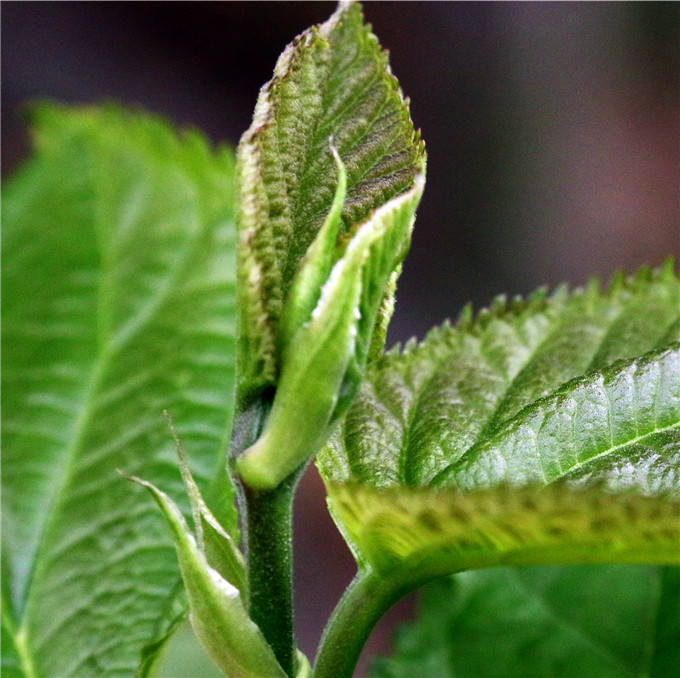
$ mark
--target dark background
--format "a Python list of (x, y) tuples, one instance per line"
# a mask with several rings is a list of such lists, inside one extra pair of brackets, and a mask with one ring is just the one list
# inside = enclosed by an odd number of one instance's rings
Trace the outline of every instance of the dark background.
[[(498, 293), (526, 294), (539, 285), (583, 284), (591, 274), (607, 279), (616, 268), (631, 271), (643, 264), (658, 265), (667, 254), (680, 255), (680, 4), (674, 3), (493, 3), (368, 2), (364, 9), (383, 45), (392, 51), (391, 65), (412, 103), (412, 115), (428, 146), (428, 179), (411, 250), (398, 291), (398, 302), (389, 343), (425, 334), (428, 328), (457, 313), (468, 300), (480, 307)], [(200, 127), (216, 142), (235, 143), (248, 126), (259, 87), (270, 77), (277, 55), (294, 35), (332, 13), (333, 2), (2, 2), (2, 173), (14, 168), (29, 148), (21, 106), (38, 97), (77, 103), (109, 99), (161, 113), (179, 125)], [(297, 504), (297, 563), (299, 631), (302, 648), (311, 654), (332, 606), (353, 573), (352, 562), (325, 514), (319, 480), (309, 475)], [(372, 651), (385, 651), (387, 623), (371, 642)]]

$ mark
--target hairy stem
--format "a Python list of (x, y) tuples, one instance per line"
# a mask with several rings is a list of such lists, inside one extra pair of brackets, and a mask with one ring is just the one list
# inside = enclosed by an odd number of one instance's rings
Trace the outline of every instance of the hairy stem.
[(288, 676), (294, 676), (295, 659), (293, 628), (292, 531), (292, 506), (297, 479), (297, 473), (274, 490), (260, 491), (246, 487), (242, 489), (246, 507), (246, 534), (247, 538), (250, 617), (260, 628), (265, 638), (271, 646), (277, 659)]
[(345, 592), (330, 618), (322, 637), (313, 672), (314, 678), (351, 678), (364, 645), (376, 624), (385, 612), (404, 595), (413, 589), (413, 584), (406, 582), (400, 584), (383, 579), (368, 570), (358, 573)]
[[(295, 670), (295, 654), (293, 628), (293, 593), (292, 514), (294, 494), (301, 474), (299, 469), (275, 489), (265, 491), (251, 488), (236, 475), (240, 513), (242, 517), (243, 536), (247, 554), (248, 590), (249, 613), (252, 620), (258, 625), (284, 671), (292, 678)], [(233, 461), (256, 441), (261, 433), (271, 407), (271, 398), (263, 397), (244, 409), (236, 416), (232, 434), (230, 456)]]

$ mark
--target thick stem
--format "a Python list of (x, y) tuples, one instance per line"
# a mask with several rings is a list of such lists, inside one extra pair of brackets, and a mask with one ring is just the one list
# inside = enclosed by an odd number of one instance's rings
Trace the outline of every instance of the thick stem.
[(292, 677), (295, 671), (295, 655), (293, 630), (292, 525), (292, 506), (297, 479), (296, 474), (274, 490), (260, 491), (246, 487), (242, 488), (246, 506), (246, 531), (247, 539), (250, 616), (261, 630), (286, 674)]
[(313, 672), (314, 678), (351, 678), (364, 645), (374, 627), (385, 612), (404, 595), (414, 587), (408, 583), (400, 584), (384, 580), (370, 572), (359, 572), (347, 589), (331, 616), (322, 637)]

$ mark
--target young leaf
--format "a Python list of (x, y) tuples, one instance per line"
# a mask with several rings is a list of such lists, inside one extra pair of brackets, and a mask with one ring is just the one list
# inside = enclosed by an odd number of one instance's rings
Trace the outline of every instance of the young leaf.
[[(179, 461), (179, 467), (189, 499), (198, 548), (205, 558), (208, 565), (224, 579), (239, 590), (243, 598), (247, 603), (247, 586), (244, 559), (233, 538), (224, 529), (205, 502), (189, 468), (188, 462), (173, 423), (168, 413), (164, 412), (169, 424), (174, 438)], [(165, 495), (149, 484), (142, 481), (137, 481), (149, 489), (170, 522), (171, 529), (174, 533), (176, 526), (172, 524), (172, 516), (167, 513)], [(176, 509), (172, 508), (169, 513), (174, 514)], [(176, 549), (179, 543), (175, 540)]]
[(213, 153), (196, 133), (177, 136), (164, 121), (111, 107), (71, 110), (45, 105), (34, 112), (37, 153), (4, 188), (3, 313), (3, 633), (9, 634), (25, 675), (132, 676), (142, 660), (150, 667), (149, 648), (156, 647), (183, 609), (175, 604), (179, 581), (176, 557), (161, 517), (151, 502), (116, 473), (117, 467), (150, 479), (186, 503), (163, 410), (171, 412), (188, 447), (199, 485), (206, 491), (210, 480), (219, 475), (218, 518), (233, 539), (238, 538), (232, 491), (224, 469), (234, 378), (234, 366), (233, 157), (226, 149)]
[[(680, 563), (680, 477), (680, 344), (676, 343), (680, 310), (680, 283), (669, 262), (658, 274), (645, 270), (629, 281), (619, 278), (602, 294), (594, 284), (571, 295), (560, 289), (551, 299), (540, 293), (527, 302), (501, 303), (472, 320), (466, 313), (457, 326), (434, 331), (423, 344), (391, 353), (372, 365), (359, 397), (318, 463), (328, 485), (330, 508), (362, 566), (382, 572), (411, 569), (417, 578), (492, 564), (583, 560)], [(646, 354), (606, 366), (633, 351)]]
[[(410, 121), (408, 106), (388, 68), (387, 57), (363, 20), (360, 5), (342, 2), (329, 21), (306, 31), (288, 46), (277, 63), (273, 79), (261, 89), (251, 128), (244, 134), (239, 147), (238, 166), (240, 192), (239, 223), (239, 399), (244, 407), (270, 386), (275, 386), (281, 369), (280, 324), (296, 273), (326, 218), (337, 194), (338, 176), (332, 148), (336, 148), (346, 170), (341, 182), (346, 190), (336, 259), (342, 255), (344, 244), (376, 209), (413, 187), (416, 177), (424, 173), (424, 148)], [(410, 232), (387, 235), (389, 246), (375, 244), (373, 260), (382, 254), (382, 260), (375, 263), (379, 276), (372, 266), (365, 266), (362, 301), (361, 344), (370, 342), (381, 302), (394, 291), (385, 287), (408, 250)]]
[[(594, 676), (601, 678), (668, 678), (677, 672), (680, 647), (680, 569), (624, 566), (581, 566), (577, 567), (533, 567), (467, 572), (431, 583), (424, 591), (419, 618), (398, 632), (394, 657), (379, 659), (371, 672), (372, 678), (410, 678), (414, 676), (445, 678), (523, 678), (530, 675), (575, 678)], [(663, 619), (665, 607), (675, 608), (675, 614)]]
[(180, 511), (170, 498), (151, 484), (131, 476), (130, 479), (148, 489), (158, 504), (172, 533), (189, 604), (191, 623), (198, 640), (225, 675), (231, 678), (285, 678), (285, 674), (259, 629), (249, 618), (241, 591), (223, 578), (219, 572), (210, 566), (205, 555), (190, 532)]
[[(368, 353), (370, 335), (361, 330), (372, 327), (362, 323), (366, 309), (362, 303), (374, 290), (383, 288), (391, 271), (380, 267), (387, 257), (382, 257), (383, 249), (390, 249), (390, 241), (401, 240), (410, 229), (415, 208), (422, 191), (422, 181), (417, 181), (415, 187), (376, 210), (349, 243), (343, 256), (335, 265), (322, 289), (308, 322), (302, 324), (291, 338), (283, 354), (283, 365), (275, 400), (264, 430), (256, 443), (237, 459), (236, 466), (241, 476), (252, 488), (272, 488), (318, 451), (325, 442), (336, 420), (344, 414), (357, 392)], [(379, 247), (378, 265), (370, 263), (374, 245)], [(376, 276), (384, 283), (373, 283)]]

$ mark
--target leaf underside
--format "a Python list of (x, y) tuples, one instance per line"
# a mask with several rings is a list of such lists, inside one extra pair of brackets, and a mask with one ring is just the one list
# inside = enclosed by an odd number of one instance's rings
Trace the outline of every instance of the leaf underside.
[[(183, 608), (177, 602), (180, 578), (172, 543), (155, 505), (116, 473), (116, 468), (140, 475), (167, 489), (186, 511), (187, 506), (164, 409), (173, 416), (202, 490), (219, 474), (222, 493), (213, 495), (213, 508), (234, 538), (238, 536), (231, 488), (223, 470), (234, 382), (235, 307), (234, 223), (232, 201), (235, 161), (226, 149), (213, 153), (198, 134), (177, 135), (163, 121), (111, 107), (73, 110), (44, 105), (34, 112), (37, 153), (4, 188), (3, 311), (3, 632), (12, 642), (3, 644), (3, 673), (13, 661), (19, 676), (132, 676), (142, 660), (150, 667), (154, 644), (164, 637)], [(4, 655), (13, 642), (18, 652)]]
[(527, 676), (559, 676), (563, 678), (594, 676), (601, 678), (669, 678), (675, 675), (680, 664), (680, 568), (637, 567), (608, 565), (602, 566), (509, 568), (468, 572), (432, 583), (425, 589), (417, 620), (398, 631), (394, 657), (379, 660), (371, 672), (372, 678), (477, 678), (523, 678)]
[(540, 291), (527, 301), (499, 302), (473, 319), (467, 310), (457, 324), (434, 330), (422, 344), (409, 343), (402, 351), (394, 350), (371, 365), (358, 399), (317, 463), (328, 486), (330, 509), (362, 566), (387, 572), (410, 563), (414, 572), (440, 575), (471, 567), (508, 563), (573, 562), (680, 562), (680, 283), (670, 261), (659, 271), (642, 270), (632, 279), (617, 278), (602, 292), (596, 283), (570, 294), (562, 288), (549, 297)]
[[(314, 239), (331, 207), (337, 184), (337, 170), (330, 144), (334, 144), (347, 170), (347, 194), (342, 211), (341, 242), (377, 208), (411, 188), (417, 175), (424, 173), (425, 149), (411, 122), (408, 107), (387, 63), (387, 56), (364, 21), (360, 5), (343, 3), (327, 22), (304, 32), (285, 49), (276, 66), (273, 79), (261, 89), (251, 128), (244, 134), (238, 150), (239, 197), (239, 307), (241, 332), (239, 343), (239, 389), (244, 399), (275, 383), (278, 369), (277, 338), (279, 319), (300, 261)], [(396, 247), (397, 257), (393, 270), (408, 251), (408, 239)], [(384, 322), (377, 322), (384, 336)]]

